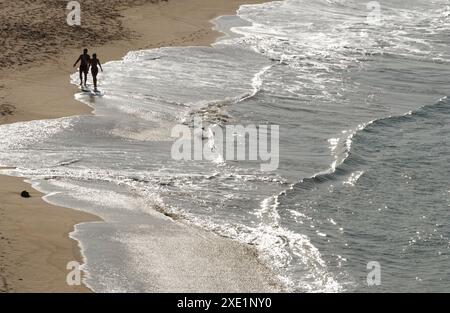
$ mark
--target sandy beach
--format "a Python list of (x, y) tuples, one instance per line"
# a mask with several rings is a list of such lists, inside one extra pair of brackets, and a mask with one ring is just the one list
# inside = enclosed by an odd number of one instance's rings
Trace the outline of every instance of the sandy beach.
[[(170, 46), (193, 45), (209, 45), (220, 34), (212, 30), (210, 20), (220, 15), (231, 14), (242, 4), (265, 2), (254, 0), (194, 0), (142, 1), (121, 0), (83, 1), (82, 6), (93, 6), (98, 10), (95, 14), (90, 12), (84, 13), (81, 27), (70, 27), (65, 24), (64, 2), (47, 0), (44, 5), (25, 0), (12, 2), (0, 0), (0, 28), (7, 35), (0, 39), (5, 50), (0, 73), (0, 124), (77, 115), (91, 114), (90, 108), (74, 100), (74, 94), (77, 90), (69, 81), (69, 75), (76, 71), (72, 66), (84, 46), (98, 53), (102, 62), (119, 59), (131, 50)], [(73, 260), (82, 261), (77, 242), (67, 237), (77, 223), (100, 220), (96, 217), (79, 211), (53, 206), (42, 200), (42, 194), (33, 190), (30, 185), (17, 178), (2, 176), (0, 182), (0, 292), (90, 292), (85, 286), (71, 287), (66, 284), (66, 264)], [(200, 253), (199, 262), (209, 262), (208, 267), (218, 275), (209, 285), (199, 286), (204, 282), (199, 278), (191, 290), (228, 291), (275, 291), (270, 272), (257, 261), (253, 251), (247, 247), (216, 237), (212, 240), (206, 233), (166, 220), (162, 222), (158, 220), (156, 224), (162, 231), (169, 226), (172, 233), (184, 234), (185, 244), (191, 247), (184, 256), (188, 258)], [(172, 282), (169, 278), (165, 288), (155, 287), (155, 291), (183, 290), (183, 280)], [(187, 270), (202, 272), (202, 266), (193, 269), (182, 264), (167, 264), (171, 258), (165, 255), (161, 257), (169, 267), (178, 268), (180, 272)], [(161, 248), (161, 254), (180, 247), (180, 241), (166, 240), (169, 244)], [(20, 197), (21, 190), (29, 190), (32, 198), (26, 199)], [(219, 288), (217, 284), (224, 279), (228, 280), (227, 288)], [(216, 261), (224, 258), (228, 259), (226, 263)], [(29, 5), (30, 11), (24, 10)], [(223, 269), (216, 268), (222, 265)]]
[[(215, 297), (241, 301), (242, 309), (273, 309), (302, 293), (440, 293), (449, 291), (450, 227), (449, 194), (450, 116), (450, 25), (448, 0), (421, 1), (417, 0), (362, 3), (358, 1), (258, 0), (0, 0), (0, 293), (155, 293), (155, 303), (165, 300), (158, 293), (173, 293), (184, 302), (177, 307), (214, 309)], [(78, 81), (78, 68), (74, 63), (87, 47), (91, 68), (85, 86)], [(103, 66), (98, 77), (98, 90), (93, 89), (97, 63), (95, 53)], [(80, 4), (80, 23), (69, 25)], [(206, 298), (203, 302), (188, 302), (186, 298)], [(193, 297), (187, 293), (217, 293)], [(271, 303), (258, 305), (261, 296)], [(285, 295), (260, 295), (268, 293), (289, 293)]]

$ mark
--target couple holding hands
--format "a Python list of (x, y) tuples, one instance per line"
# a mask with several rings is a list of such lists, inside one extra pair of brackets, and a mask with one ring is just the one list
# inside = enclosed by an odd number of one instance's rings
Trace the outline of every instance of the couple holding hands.
[(79, 57), (73, 66), (76, 67), (79, 61), (80, 63), (79, 71), (80, 79), (80, 86), (83, 86), (83, 74), (84, 76), (84, 87), (87, 83), (87, 76), (90, 68), (93, 79), (94, 87), (94, 92), (97, 92), (97, 76), (99, 71), (98, 66), (103, 72), (103, 69), (99, 59), (98, 59), (96, 54), (94, 52), (92, 59), (88, 53), (88, 49), (84, 49), (83, 54), (79, 56)]

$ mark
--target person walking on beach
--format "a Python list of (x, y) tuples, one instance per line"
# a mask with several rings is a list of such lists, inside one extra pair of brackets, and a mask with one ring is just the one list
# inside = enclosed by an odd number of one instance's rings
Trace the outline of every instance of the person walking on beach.
[(97, 92), (97, 83), (98, 65), (103, 73), (103, 69), (99, 59), (97, 59), (97, 55), (95, 54), (93, 54), (93, 56), (91, 60), (90, 61), (91, 73), (93, 77), (94, 87), (94, 92)]
[(80, 63), (79, 71), (80, 79), (80, 86), (83, 86), (83, 74), (84, 76), (84, 84), (86, 87), (87, 81), (87, 77), (89, 69), (90, 57), (88, 53), (88, 49), (85, 49), (84, 48), (82, 56), (81, 54), (75, 63), (74, 62), (73, 68), (74, 66), (75, 68), (79, 61)]

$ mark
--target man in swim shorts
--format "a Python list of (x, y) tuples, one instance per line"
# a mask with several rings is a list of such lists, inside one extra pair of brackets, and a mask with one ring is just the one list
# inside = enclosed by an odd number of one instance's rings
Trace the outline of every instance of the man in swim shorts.
[(84, 75), (84, 84), (86, 87), (87, 81), (87, 77), (89, 69), (90, 59), (90, 57), (88, 53), (88, 49), (84, 49), (83, 54), (79, 56), (73, 67), (77, 67), (75, 66), (80, 62), (79, 72), (80, 78), (80, 85), (83, 86), (83, 73)]

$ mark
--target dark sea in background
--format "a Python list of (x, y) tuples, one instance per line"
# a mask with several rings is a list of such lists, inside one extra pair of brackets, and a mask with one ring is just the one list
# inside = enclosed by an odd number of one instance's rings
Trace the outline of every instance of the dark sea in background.
[[(163, 212), (180, 217), (183, 221), (256, 247), (261, 260), (271, 267), (289, 291), (372, 292), (450, 292), (450, 98), (450, 0), (380, 1), (380, 23), (366, 18), (373, 10), (364, 0), (287, 0), (241, 7), (237, 16), (225, 16), (216, 21), (217, 28), (228, 34), (210, 47), (176, 47), (130, 52), (123, 60), (106, 63), (100, 81), (103, 98), (81, 93), (75, 97), (95, 108), (95, 115), (0, 125), (0, 165), (18, 168), (3, 172), (29, 178), (36, 188), (47, 193), (46, 200), (52, 203), (81, 209), (100, 215), (106, 223), (80, 224), (72, 236), (81, 242), (87, 262), (88, 284), (96, 291), (147, 291), (146, 217)], [(262, 172), (256, 162), (226, 161), (219, 154), (214, 161), (173, 161), (170, 153), (173, 142), (170, 133), (175, 124), (188, 123), (192, 115), (200, 116), (209, 124), (280, 125), (280, 166), (275, 172)], [(380, 262), (381, 286), (367, 287), (367, 264), (372, 261)]]

